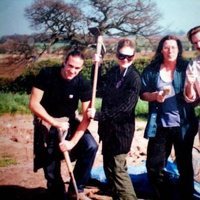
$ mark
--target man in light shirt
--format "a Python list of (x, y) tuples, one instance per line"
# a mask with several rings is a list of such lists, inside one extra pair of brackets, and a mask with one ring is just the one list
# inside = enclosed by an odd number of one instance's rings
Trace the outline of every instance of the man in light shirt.
[(190, 30), (189, 31), (187, 35), (189, 40), (194, 46), (197, 51), (198, 51), (199, 55), (189, 63), (186, 73), (185, 90), (184, 92), (186, 101), (191, 103), (192, 102), (196, 102), (199, 106), (200, 104), (200, 26), (196, 26)]

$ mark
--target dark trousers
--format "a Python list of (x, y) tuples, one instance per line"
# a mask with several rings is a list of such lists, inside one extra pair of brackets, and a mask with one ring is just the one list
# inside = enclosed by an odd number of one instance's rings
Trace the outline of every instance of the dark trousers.
[(126, 157), (127, 155), (128, 154), (111, 155), (107, 154), (103, 155), (103, 161), (105, 174), (108, 181), (109, 187), (111, 188), (113, 200), (137, 200), (136, 194), (133, 187), (132, 182), (127, 171)]
[[(61, 166), (60, 160), (61, 160), (63, 155), (60, 150), (59, 147), (59, 141), (57, 131), (55, 128), (51, 128), (48, 139), (47, 140), (47, 157), (46, 164), (43, 169), (44, 169), (45, 177), (47, 181), (47, 186), (48, 190), (52, 197), (56, 197), (56, 199), (62, 199), (65, 189), (64, 183), (61, 176), (60, 166)], [(72, 161), (76, 161), (76, 163), (74, 169), (74, 175), (77, 185), (79, 191), (81, 192), (86, 184), (90, 177), (90, 173), (95, 157), (98, 147), (97, 143), (96, 142), (93, 137), (88, 130), (87, 130), (76, 146), (70, 151), (70, 157)], [(74, 192), (74, 190), (72, 182), (70, 181), (69, 187), (69, 191)]]
[[(156, 137), (149, 139), (147, 151), (147, 161), (146, 165), (149, 179), (152, 185), (155, 190), (156, 195), (155, 199), (164, 200), (180, 199), (181, 200), (191, 200), (193, 195), (194, 187), (193, 176), (194, 176), (193, 172), (192, 159), (192, 151), (194, 139), (194, 134), (189, 131), (183, 136), (179, 127), (174, 127), (172, 128), (158, 128), (156, 135)], [(165, 173), (164, 168), (166, 167), (167, 161), (172, 149), (172, 145), (174, 145), (177, 167), (180, 175), (179, 182), (179, 195), (174, 197), (172, 190), (172, 186)]]

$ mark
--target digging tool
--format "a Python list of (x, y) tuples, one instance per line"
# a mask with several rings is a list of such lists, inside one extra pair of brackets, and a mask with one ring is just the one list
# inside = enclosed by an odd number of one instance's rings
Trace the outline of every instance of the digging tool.
[[(94, 35), (96, 40), (97, 40), (97, 45), (96, 54), (100, 56), (101, 55), (103, 55), (106, 51), (105, 44), (104, 46), (103, 40), (103, 36), (101, 34), (100, 30), (96, 27), (91, 27), (93, 28), (89, 28), (90, 33)], [(100, 62), (96, 62), (95, 64), (94, 77), (93, 82), (92, 97), (91, 108), (94, 108), (95, 104), (96, 94), (97, 84), (98, 74), (98, 70)]]
[[(76, 199), (79, 200), (78, 188), (76, 182), (73, 172), (73, 168), (71, 162), (68, 151), (64, 151), (66, 152), (63, 152), (64, 156), (66, 162), (70, 177), (72, 181), (75, 191), (76, 195)], [(64, 132), (59, 129), (58, 131), (59, 135), (60, 142), (64, 141), (67, 135), (67, 131), (64, 131)]]

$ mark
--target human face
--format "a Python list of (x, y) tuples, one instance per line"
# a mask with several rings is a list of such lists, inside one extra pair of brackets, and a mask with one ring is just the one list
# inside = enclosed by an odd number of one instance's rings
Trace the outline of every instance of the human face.
[(200, 53), (200, 32), (197, 32), (197, 33), (193, 35), (191, 39), (193, 44), (196, 50), (197, 49)]
[(176, 40), (170, 39), (171, 40), (166, 40), (163, 45), (162, 51), (161, 51), (163, 55), (164, 61), (167, 61), (171, 62), (176, 61), (178, 54), (178, 46)]
[(116, 56), (118, 60), (118, 63), (121, 69), (123, 69), (129, 67), (133, 62), (134, 53), (134, 49), (130, 47), (123, 47), (118, 51), (120, 52), (117, 52)]
[(64, 79), (71, 80), (78, 75), (81, 70), (82, 70), (84, 61), (81, 57), (77, 56), (69, 56), (69, 57), (61, 71), (62, 76)]

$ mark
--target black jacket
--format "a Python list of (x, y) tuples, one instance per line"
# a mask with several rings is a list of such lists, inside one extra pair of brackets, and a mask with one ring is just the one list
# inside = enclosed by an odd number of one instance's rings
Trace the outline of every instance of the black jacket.
[(102, 147), (103, 154), (109, 154), (115, 155), (123, 153), (127, 153), (130, 149), (134, 133), (135, 127), (135, 108), (138, 98), (141, 86), (141, 81), (140, 76), (136, 69), (132, 66), (130, 66), (125, 75), (124, 73), (120, 74), (119, 66), (114, 66), (111, 70), (106, 73), (106, 79), (104, 76), (104, 86), (102, 100), (102, 105), (101, 112), (96, 112), (95, 119), (99, 121), (99, 125), (98, 132), (103, 145)]

